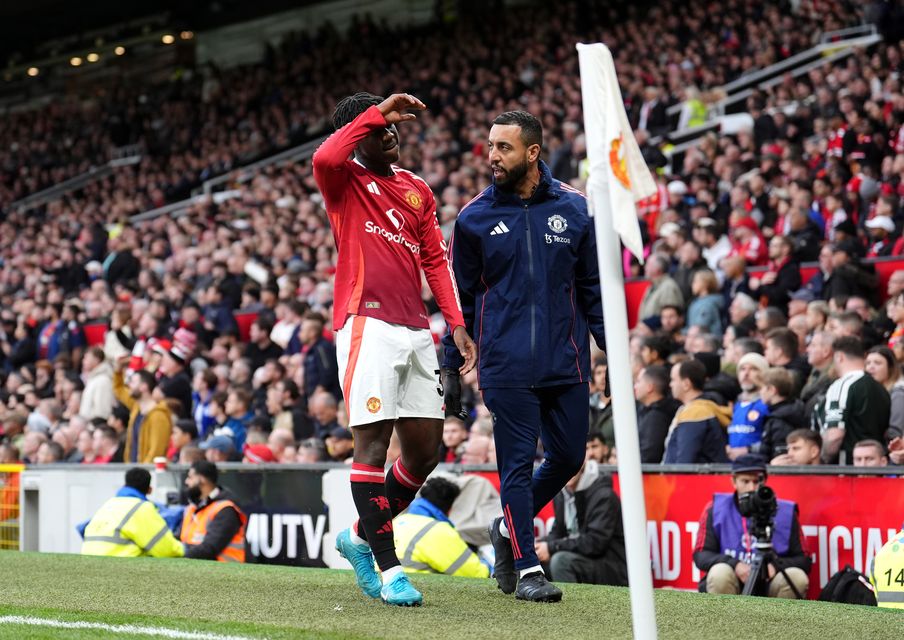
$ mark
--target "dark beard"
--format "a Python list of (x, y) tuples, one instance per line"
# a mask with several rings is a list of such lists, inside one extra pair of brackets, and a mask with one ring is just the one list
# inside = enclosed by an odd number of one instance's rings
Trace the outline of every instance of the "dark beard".
[(529, 166), (528, 161), (525, 159), (522, 163), (514, 166), (509, 171), (507, 169), (504, 180), (496, 179), (495, 182), (496, 187), (509, 192), (515, 191), (516, 187), (527, 174)]

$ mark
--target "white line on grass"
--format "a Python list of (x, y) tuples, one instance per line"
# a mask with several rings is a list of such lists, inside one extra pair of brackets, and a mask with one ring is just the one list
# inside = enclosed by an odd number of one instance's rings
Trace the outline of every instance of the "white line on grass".
[(252, 640), (247, 636), (229, 636), (210, 633), (185, 631), (160, 627), (130, 625), (132, 624), (114, 625), (82, 621), (71, 621), (24, 616), (11, 616), (0, 616), (0, 625), (11, 624), (48, 627), (63, 629), (75, 629), (98, 630), (131, 635), (144, 635), (169, 638), (180, 640)]

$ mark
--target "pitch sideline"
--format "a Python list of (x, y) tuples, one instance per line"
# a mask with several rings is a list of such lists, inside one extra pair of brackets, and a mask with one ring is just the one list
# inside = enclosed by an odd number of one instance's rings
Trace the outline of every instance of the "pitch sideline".
[(143, 635), (157, 637), (170, 638), (176, 640), (253, 640), (248, 636), (221, 635), (212, 633), (185, 631), (162, 627), (142, 626), (129, 624), (115, 625), (82, 621), (70, 621), (29, 616), (6, 615), (0, 617), (0, 625), (20, 625), (48, 627), (62, 629), (97, 630), (128, 635)]

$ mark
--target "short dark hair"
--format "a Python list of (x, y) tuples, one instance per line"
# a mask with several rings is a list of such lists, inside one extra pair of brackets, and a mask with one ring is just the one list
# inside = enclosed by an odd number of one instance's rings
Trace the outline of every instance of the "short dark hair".
[(500, 114), (493, 120), (493, 124), (500, 125), (512, 125), (521, 127), (521, 141), (527, 146), (538, 145), (542, 147), (543, 141), (543, 135), (542, 126), (538, 118), (528, 112), (520, 110), (505, 112)]
[(199, 460), (191, 464), (191, 469), (195, 471), (195, 473), (207, 479), (216, 486), (218, 480), (218, 470), (216, 464), (207, 460)]
[(787, 328), (782, 327), (773, 329), (766, 334), (766, 341), (772, 341), (775, 346), (782, 351), (785, 356), (792, 358), (797, 354), (799, 345), (799, 340), (797, 335), (791, 330)]
[(133, 372), (133, 376), (134, 375), (141, 379), (139, 381), (147, 386), (149, 391), (153, 391), (156, 387), (157, 383), (153, 373), (146, 370), (142, 369)]
[(741, 353), (741, 355), (748, 353), (755, 353), (760, 355), (764, 354), (763, 346), (759, 341), (754, 338), (748, 337), (736, 339), (734, 344)]
[(822, 439), (820, 434), (813, 430), (806, 428), (800, 428), (802, 429), (797, 429), (789, 433), (786, 437), (786, 443), (788, 444), (800, 440), (804, 440), (815, 445), (821, 449), (822, 447)]
[(125, 485), (135, 489), (146, 495), (150, 491), (151, 483), (151, 475), (149, 471), (143, 468), (135, 467), (127, 471), (125, 477)]
[(662, 360), (667, 360), (671, 354), (672, 350), (672, 342), (670, 338), (661, 334), (655, 334), (644, 338), (643, 337), (642, 348), (645, 347), (651, 351), (655, 351)]
[(644, 368), (641, 373), (642, 377), (646, 378), (653, 386), (656, 392), (661, 395), (665, 396), (669, 395), (669, 371), (665, 366), (657, 365), (653, 365)]
[(833, 341), (833, 350), (837, 353), (841, 353), (850, 358), (861, 360), (865, 358), (865, 352), (863, 344), (859, 338), (851, 336), (844, 336), (838, 338)]
[(118, 442), (119, 440), (118, 436), (115, 430), (111, 427), (105, 425), (103, 426), (99, 426), (94, 429), (95, 433), (100, 433), (102, 437), (112, 442)]
[(600, 429), (591, 429), (587, 435), (587, 442), (591, 442), (595, 440), (599, 440), (600, 442), (605, 443), (605, 437)]
[(336, 106), (332, 115), (331, 120), (334, 129), (339, 129), (352, 121), (358, 116), (372, 106), (376, 106), (383, 102), (385, 98), (366, 92), (358, 92), (339, 101)]
[(448, 514), (455, 500), (459, 495), (461, 490), (456, 484), (444, 478), (438, 477), (434, 477), (427, 480), (421, 489), (420, 496), (430, 502), (444, 513)]
[(194, 440), (198, 438), (198, 430), (196, 422), (192, 419), (180, 419), (175, 422), (174, 427), (187, 434)]
[(866, 439), (858, 441), (854, 444), (854, 448), (867, 447), (872, 447), (876, 448), (879, 452), (880, 456), (886, 456), (887, 452), (884, 444), (877, 440), (873, 439)]
[(693, 388), (698, 391), (702, 391), (706, 381), (706, 366), (701, 362), (695, 359), (691, 359), (680, 363), (678, 373), (680, 378), (690, 381)]

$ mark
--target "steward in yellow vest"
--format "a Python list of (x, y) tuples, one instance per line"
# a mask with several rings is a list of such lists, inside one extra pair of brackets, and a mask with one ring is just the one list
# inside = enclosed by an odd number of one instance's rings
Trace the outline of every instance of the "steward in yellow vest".
[(184, 547), (175, 537), (153, 503), (146, 498), (151, 489), (151, 475), (146, 469), (132, 468), (125, 475), (125, 486), (118, 491), (116, 496), (107, 501), (91, 519), (85, 529), (81, 553), (86, 555), (126, 557), (148, 556), (159, 557), (183, 557)]
[(183, 516), (180, 538), (185, 545), (185, 557), (189, 558), (215, 560), (222, 562), (245, 562), (245, 530), (247, 518), (227, 491), (218, 486), (218, 469), (214, 463), (203, 460), (192, 464), (185, 481), (186, 488), (190, 503)]
[(893, 538), (880, 549), (873, 561), (870, 577), (875, 589), (878, 606), (899, 609), (904, 609), (904, 529), (895, 534)]
[(458, 486), (446, 479), (437, 477), (428, 480), (421, 489), (420, 496), (411, 503), (407, 511), (396, 517), (393, 523), (395, 545), (405, 572), (438, 573), (463, 577), (486, 578), (490, 575), (489, 568), (461, 537), (448, 517), (448, 513), (460, 491)]

